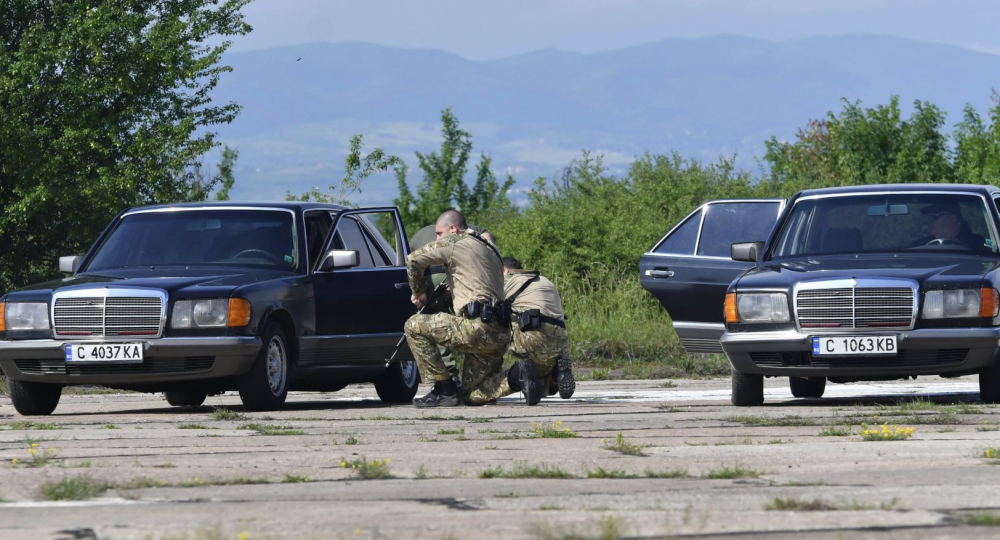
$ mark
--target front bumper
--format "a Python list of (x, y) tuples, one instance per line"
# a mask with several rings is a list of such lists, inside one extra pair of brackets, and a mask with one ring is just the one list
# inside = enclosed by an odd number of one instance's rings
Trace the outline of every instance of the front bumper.
[(65, 384), (85, 384), (106, 385), (154, 383), (222, 378), (244, 374), (250, 369), (261, 347), (260, 337), (181, 337), (152, 339), (144, 342), (144, 360), (140, 363), (66, 363), (64, 345), (75, 342), (50, 339), (13, 341), (0, 341), (0, 367), (7, 376), (17, 380)]
[(823, 333), (807, 334), (794, 330), (770, 332), (726, 332), (721, 339), (721, 344), (733, 367), (740, 372), (773, 376), (872, 377), (923, 375), (939, 375), (973, 373), (991, 365), (996, 361), (1000, 339), (1000, 328), (950, 328), (946, 329), (922, 329), (899, 332), (882, 332), (878, 335), (894, 334), (898, 336), (898, 355), (892, 356), (813, 357), (812, 352), (812, 337)]

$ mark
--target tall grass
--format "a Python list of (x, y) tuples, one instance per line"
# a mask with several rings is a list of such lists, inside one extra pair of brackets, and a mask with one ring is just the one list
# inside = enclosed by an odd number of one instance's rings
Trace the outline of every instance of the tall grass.
[(623, 378), (705, 377), (728, 374), (729, 364), (723, 356), (686, 355), (672, 326), (670, 318), (656, 299), (640, 286), (638, 273), (626, 267), (614, 267), (595, 265), (580, 278), (568, 275), (550, 277), (560, 290), (565, 310), (569, 318), (567, 325), (574, 364), (581, 367), (619, 369)]

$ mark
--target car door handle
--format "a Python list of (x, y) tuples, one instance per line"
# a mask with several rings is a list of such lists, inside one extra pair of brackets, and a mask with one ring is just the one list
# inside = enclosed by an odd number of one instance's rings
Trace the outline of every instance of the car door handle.
[(646, 270), (646, 276), (657, 278), (668, 278), (673, 276), (675, 272), (665, 269), (657, 269), (653, 270)]
[(395, 283), (394, 286), (397, 289), (401, 289), (399, 290), (405, 289), (409, 289), (410, 287), (409, 283), (407, 282), (403, 282), (401, 283)]

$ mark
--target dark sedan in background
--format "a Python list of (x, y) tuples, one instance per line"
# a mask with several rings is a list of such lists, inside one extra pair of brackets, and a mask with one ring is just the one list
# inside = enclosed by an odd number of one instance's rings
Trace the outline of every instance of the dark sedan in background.
[(1000, 343), (1000, 255), (998, 241), (1000, 190), (994, 187), (938, 184), (849, 187), (803, 191), (786, 202), (781, 200), (716, 201), (697, 209), (642, 258), (641, 283), (661, 300), (670, 313), (683, 344), (690, 352), (725, 352), (732, 365), (732, 402), (738, 406), (763, 403), (763, 376), (788, 376), (795, 397), (822, 397), (826, 383), (907, 378), (922, 375), (957, 376), (979, 374), (981, 399), (990, 403), (1000, 402), (1000, 368), (996, 365)]
[(169, 404), (180, 406), (198, 406), (210, 395), (236, 389), (248, 410), (270, 410), (282, 406), (289, 390), (335, 391), (353, 382), (373, 382), (383, 402), (409, 402), (417, 390), (418, 373), (407, 348), (397, 358), (403, 360), (386, 369), (385, 361), (402, 335), (403, 322), (413, 313), (404, 265), (409, 246), (396, 208), (349, 209), (332, 205), (286, 202), (251, 204), (211, 203), (133, 208), (116, 217), (85, 256), (61, 258), (60, 267), (66, 278), (19, 289), (0, 297), (0, 365), (7, 377), (14, 408), (26, 415), (47, 415), (56, 408), (64, 385), (87, 384), (149, 392), (165, 392)]

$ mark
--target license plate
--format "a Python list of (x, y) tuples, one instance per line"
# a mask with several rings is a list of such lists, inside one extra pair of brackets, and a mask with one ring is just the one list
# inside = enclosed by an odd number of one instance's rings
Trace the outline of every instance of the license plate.
[(854, 336), (812, 337), (813, 356), (832, 355), (898, 355), (897, 336)]
[(96, 362), (141, 363), (143, 359), (143, 345), (138, 343), (116, 343), (112, 344), (65, 344), (65, 356), (66, 362)]

